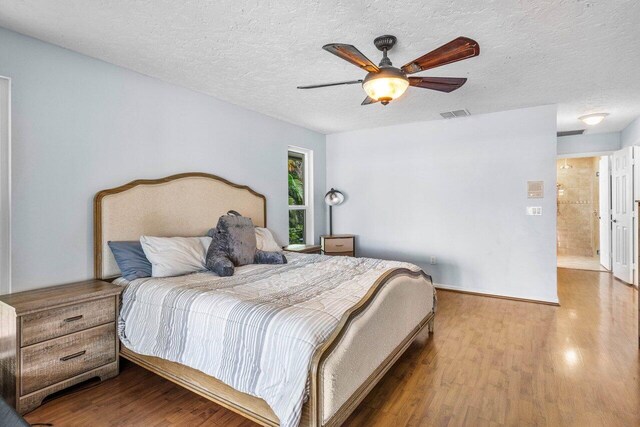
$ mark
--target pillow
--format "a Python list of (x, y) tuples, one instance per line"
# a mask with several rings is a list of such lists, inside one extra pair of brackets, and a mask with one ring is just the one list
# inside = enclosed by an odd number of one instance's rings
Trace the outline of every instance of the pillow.
[(220, 217), (216, 228), (210, 230), (208, 235), (213, 238), (206, 256), (226, 256), (236, 266), (240, 266), (253, 264), (256, 250), (256, 237), (253, 224), (250, 218), (240, 216), (228, 215), (224, 215)]
[(122, 277), (129, 281), (141, 278), (150, 277), (152, 274), (152, 265), (145, 255), (140, 241), (109, 241), (108, 245), (112, 252), (119, 268), (121, 272)]
[(143, 250), (152, 267), (152, 277), (165, 277), (182, 275), (194, 272), (206, 270), (205, 263), (206, 253), (211, 241), (211, 237), (160, 237), (142, 236), (140, 240)]
[(266, 228), (256, 227), (255, 228), (256, 242), (256, 246), (258, 250), (270, 252), (281, 252), (282, 248), (278, 245), (273, 236), (270, 230)]
[(255, 255), (254, 262), (256, 264), (286, 264), (287, 260), (285, 256), (282, 252), (270, 252), (259, 250), (257, 250)]

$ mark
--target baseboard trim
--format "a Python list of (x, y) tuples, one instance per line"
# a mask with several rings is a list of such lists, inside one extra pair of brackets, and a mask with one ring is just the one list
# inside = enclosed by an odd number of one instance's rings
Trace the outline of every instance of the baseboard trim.
[(514, 297), (496, 294), (474, 291), (470, 291), (452, 287), (447, 285), (435, 284), (434, 287), (440, 291), (444, 291), (460, 293), (471, 295), (493, 298), (522, 302), (539, 304), (560, 307), (560, 303), (556, 302), (542, 300)]

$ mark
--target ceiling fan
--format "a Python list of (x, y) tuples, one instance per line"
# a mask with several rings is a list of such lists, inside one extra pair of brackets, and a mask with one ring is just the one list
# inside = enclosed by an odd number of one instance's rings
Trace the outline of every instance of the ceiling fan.
[(480, 52), (479, 44), (474, 40), (464, 37), (459, 37), (424, 55), (404, 65), (400, 68), (393, 67), (387, 53), (397, 43), (397, 37), (390, 35), (384, 35), (374, 39), (375, 46), (384, 53), (378, 67), (372, 62), (353, 45), (335, 43), (324, 45), (323, 49), (369, 72), (364, 79), (324, 84), (304, 86), (298, 86), (298, 89), (309, 89), (332, 86), (354, 84), (361, 84), (368, 97), (360, 105), (366, 105), (380, 102), (385, 105), (401, 96), (409, 86), (435, 90), (448, 93), (459, 88), (466, 82), (467, 78), (435, 77), (407, 77), (407, 75), (434, 68), (473, 57), (478, 56)]

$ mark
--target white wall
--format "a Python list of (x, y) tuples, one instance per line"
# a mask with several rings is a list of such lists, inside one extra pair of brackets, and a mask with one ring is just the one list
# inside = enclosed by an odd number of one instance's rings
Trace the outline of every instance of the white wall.
[[(411, 261), (419, 265), (432, 275), (435, 282), (464, 290), (557, 302), (556, 273), (556, 106), (544, 106), (457, 119), (424, 122), (327, 135), (327, 186), (339, 189), (346, 194), (346, 203), (334, 209), (334, 233), (356, 233), (359, 255)], [(526, 180), (544, 180), (545, 199), (527, 199)], [(543, 216), (525, 216), (525, 206), (543, 206)], [(437, 265), (428, 265), (432, 256), (437, 257)]]
[(0, 294), (10, 292), (11, 264), (11, 252), (10, 243), (11, 239), (10, 230), (11, 207), (10, 200), (10, 179), (11, 181), (10, 162), (10, 138), (11, 134), (10, 127), (10, 109), (11, 83), (8, 78), (0, 76)]
[(559, 157), (570, 157), (573, 155), (582, 155), (586, 154), (590, 155), (607, 154), (622, 148), (621, 143), (621, 136), (620, 132), (609, 132), (611, 133), (587, 134), (559, 137), (557, 139), (557, 153)]
[[(314, 149), (316, 206), (322, 207), (325, 188), (325, 136), (191, 91), (0, 28), (0, 73), (13, 79), (13, 166), (12, 267), (13, 292), (92, 277), (92, 198), (97, 191), (119, 185), (137, 178), (157, 178), (180, 172), (199, 171), (217, 174), (234, 182), (248, 185), (267, 196), (269, 225), (275, 232), (279, 241), (286, 244), (288, 234), (286, 156), (288, 144)], [(315, 217), (316, 237), (325, 230), (325, 209), (317, 208)]]
[(629, 146), (640, 145), (640, 117), (639, 117), (626, 127), (621, 133), (622, 146), (625, 147)]

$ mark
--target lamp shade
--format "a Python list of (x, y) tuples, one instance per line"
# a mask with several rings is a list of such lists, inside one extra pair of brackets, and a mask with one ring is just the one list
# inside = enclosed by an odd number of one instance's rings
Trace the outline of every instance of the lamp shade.
[(326, 193), (325, 198), (325, 202), (330, 206), (335, 206), (340, 204), (343, 203), (344, 199), (344, 194), (337, 190), (333, 189), (335, 188), (330, 188), (332, 189)]
[(389, 102), (399, 97), (405, 92), (409, 85), (409, 81), (403, 72), (393, 67), (382, 67), (378, 73), (369, 73), (365, 78), (363, 84), (363, 88), (369, 97), (376, 101)]

